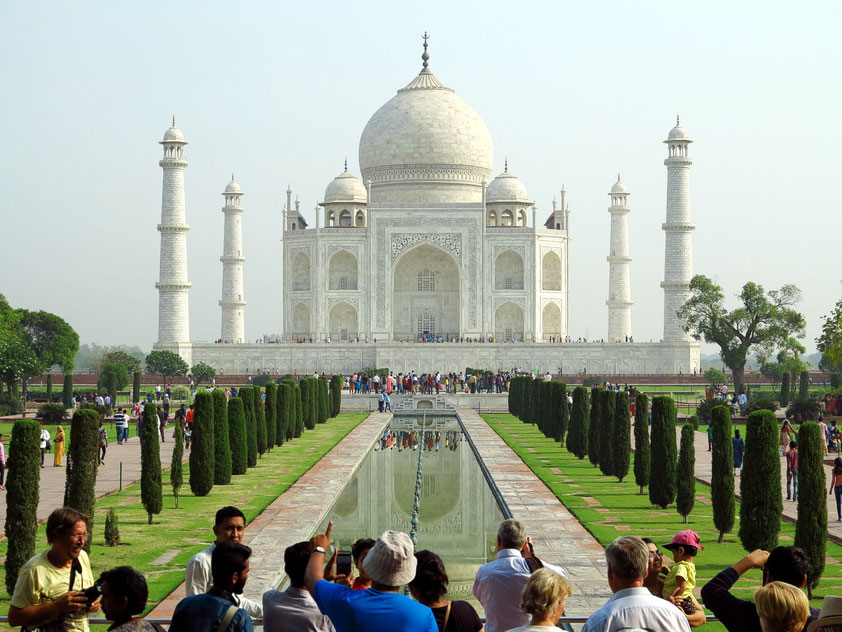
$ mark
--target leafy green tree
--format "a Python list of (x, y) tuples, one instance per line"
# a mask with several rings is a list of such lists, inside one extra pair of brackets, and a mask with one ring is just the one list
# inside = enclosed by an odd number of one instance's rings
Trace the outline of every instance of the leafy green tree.
[(731, 416), (728, 407), (723, 405), (719, 405), (713, 408), (711, 421), (712, 429), (712, 448), (711, 495), (714, 525), (719, 532), (718, 542), (722, 542), (725, 534), (730, 532), (733, 528), (735, 520), (735, 494), (734, 469)]
[(613, 473), (621, 484), (628, 473), (630, 464), (631, 444), (630, 436), (631, 432), (629, 396), (627, 392), (618, 392), (614, 399), (614, 418), (613, 429), (615, 437), (615, 444), (613, 454)]
[(293, 438), (297, 438), (303, 435), (304, 429), (303, 402), (302, 393), (300, 384), (294, 384), (294, 394), (293, 398), (295, 405), (295, 417), (296, 423)]
[(12, 431), (11, 443), (14, 447), (9, 453), (6, 465), (12, 475), (6, 480), (6, 507), (5, 532), (8, 536), (8, 544), (5, 561), (5, 583), (8, 594), (13, 594), (20, 569), (35, 554), (35, 540), (38, 527), (37, 512), (40, 494), (39, 490), (40, 478), (40, 427), (37, 421), (23, 419), (15, 422)]
[(120, 349), (111, 349), (104, 354), (103, 361), (103, 365), (116, 362), (123, 365), (128, 373), (139, 373), (141, 370), (141, 363), (139, 359)]
[(62, 393), (62, 402), (65, 408), (70, 408), (72, 404), (73, 390), (73, 384), (72, 373), (68, 371), (69, 372), (65, 372), (64, 377)]
[(801, 337), (805, 336), (805, 318), (792, 307), (800, 301), (800, 291), (795, 285), (785, 285), (779, 290), (765, 291), (761, 285), (749, 282), (744, 285), (739, 296), (740, 306), (729, 312), (725, 306), (725, 296), (722, 288), (703, 275), (695, 275), (690, 282), (690, 297), (678, 312), (686, 331), (695, 338), (719, 346), (721, 359), (732, 372), (735, 392), (740, 392), (748, 356), (755, 351), (771, 352), (773, 348), (780, 347), (790, 336)]
[(71, 424), (67, 457), (64, 501), (62, 505), (75, 509), (85, 515), (90, 517), (88, 525), (89, 530), (93, 529), (92, 520), (95, 503), (95, 486), (99, 461), (98, 456), (100, 417), (93, 409), (79, 409), (74, 413)]
[(232, 469), (232, 458), (228, 417), (228, 406), (225, 392), (221, 390), (215, 390), (211, 394), (213, 400), (214, 418), (214, 485), (227, 485), (231, 483)]
[(342, 385), (342, 377), (336, 374), (331, 377), (330, 383), (331, 399), (331, 408), (330, 417), (333, 418), (337, 417), (341, 409)]
[(600, 452), (599, 463), (600, 470), (604, 475), (609, 476), (614, 475), (615, 471), (614, 454), (614, 444), (616, 439), (615, 416), (615, 394), (613, 390), (603, 389), (600, 393), (600, 406), (601, 424), (599, 436), (599, 448)]
[(676, 493), (676, 476), (677, 458), (676, 435), (675, 429), (676, 413), (674, 402), (671, 397), (663, 396), (655, 396), (652, 401), (652, 422), (650, 431), (651, 451), (651, 471), (649, 487), (649, 498), (651, 503), (665, 510), (674, 501)]
[(231, 451), (232, 475), (241, 475), (247, 473), (248, 463), (248, 443), (245, 412), (245, 399), (239, 396), (233, 397), (228, 401), (229, 438)]
[(253, 386), (255, 402), (256, 427), (257, 449), (260, 459), (268, 448), (268, 429), (265, 412), (262, 388)]
[(826, 365), (837, 367), (842, 366), (842, 298), (835, 305), (833, 310), (828, 314), (823, 317), (822, 333), (816, 340), (818, 350), (824, 355), (823, 360)]
[(266, 397), (264, 409), (266, 419), (267, 441), (267, 447), (269, 451), (275, 446), (277, 435), (277, 384), (271, 380), (266, 386)]
[(676, 509), (683, 518), (684, 523), (687, 523), (687, 516), (691, 513), (695, 503), (695, 455), (694, 438), (695, 432), (692, 424), (685, 424), (682, 428), (676, 480)]
[(797, 505), (798, 514), (794, 545), (806, 551), (808, 559), (807, 582), (808, 596), (813, 599), (812, 591), (818, 585), (825, 568), (827, 533), (827, 502), (825, 473), (823, 463), (823, 451), (820, 427), (814, 422), (807, 422), (800, 426), (798, 441), (798, 461), (799, 489)]
[(170, 479), (170, 483), (173, 493), (175, 501), (175, 508), (178, 508), (178, 502), (180, 489), (183, 484), (183, 462), (184, 440), (181, 424), (176, 423), (174, 429), (174, 448), (171, 456)]
[(20, 326), (22, 330), (22, 341), (34, 352), (45, 369), (49, 369), (54, 366), (58, 366), (65, 372), (73, 369), (75, 355), (79, 348), (79, 339), (78, 335), (69, 324), (60, 317), (49, 312), (39, 311), (17, 310), (20, 314)]
[(211, 366), (203, 362), (198, 362), (190, 369), (190, 373), (193, 377), (196, 386), (197, 386), (203, 383), (211, 383), (216, 376), (216, 370)]
[(582, 461), (587, 454), (589, 431), (589, 413), (588, 390), (582, 386), (577, 386), (573, 392), (573, 403), (570, 421), (570, 428), (566, 440), (566, 449)]
[(257, 414), (255, 408), (255, 395), (253, 387), (242, 387), (239, 391), (239, 397), (243, 399), (244, 407), (247, 440), (248, 468), (255, 467), (257, 464), (258, 453), (257, 432)]
[(106, 364), (100, 376), (99, 381), (103, 388), (108, 392), (112, 399), (112, 404), (116, 405), (117, 392), (125, 388), (129, 384), (131, 377), (123, 364), (116, 362)]
[(20, 322), (21, 317), (20, 313), (12, 308), (3, 294), (0, 294), (0, 348), (4, 345), (16, 342), (20, 342), (21, 335)]
[(728, 379), (725, 373), (714, 367), (709, 367), (704, 373), (704, 378), (714, 392), (718, 392), (721, 386), (728, 383)]
[(197, 392), (194, 401), (193, 431), (190, 455), (190, 471), (189, 482), (192, 493), (196, 496), (207, 496), (213, 487), (215, 464), (214, 403), (211, 394), (207, 392)]
[(23, 380), (27, 380), (44, 372), (45, 367), (34, 352), (24, 342), (17, 341), (1, 344), (0, 349), (0, 378), (7, 387), (7, 391), (11, 394), (17, 393), (17, 386)]
[(589, 460), (596, 468), (599, 464), (601, 455), (600, 448), (601, 448), (600, 437), (602, 421), (602, 406), (603, 402), (601, 394), (604, 389), (600, 387), (593, 387), (591, 390), (591, 399), (588, 442), (587, 453)]
[(159, 444), (157, 406), (150, 402), (145, 404), (141, 426), (141, 500), (148, 515), (148, 524), (152, 524), (153, 515), (161, 513), (162, 507), (162, 480)]
[(649, 397), (643, 393), (638, 393), (635, 400), (635, 418), (634, 423), (635, 451), (634, 468), (635, 482), (639, 486), (641, 496), (644, 492), (644, 487), (648, 485), (650, 481), (651, 453), (648, 416), (649, 410)]
[(132, 402), (139, 402), (141, 399), (141, 372), (136, 370), (133, 374), (132, 397)]
[(741, 496), (739, 537), (744, 548), (748, 551), (759, 549), (770, 550), (777, 545), (782, 508), (780, 458), (779, 451), (779, 429), (775, 414), (765, 409), (749, 414), (746, 426), (744, 465), (740, 479), (740, 488)]
[(166, 383), (168, 377), (181, 376), (186, 375), (189, 369), (188, 365), (178, 354), (168, 350), (154, 350), (147, 355), (145, 361), (146, 366), (149, 373), (160, 375)]

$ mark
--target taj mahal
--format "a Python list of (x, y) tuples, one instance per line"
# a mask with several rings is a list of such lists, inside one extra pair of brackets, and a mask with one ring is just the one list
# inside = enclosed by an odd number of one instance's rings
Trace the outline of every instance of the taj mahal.
[(313, 213), (305, 217), (289, 186), (282, 214), (282, 336), (260, 342), (247, 342), (245, 327), (243, 218), (242, 189), (233, 179), (225, 186), (220, 337), (212, 342), (191, 341), (189, 330), (188, 231), (184, 189), (186, 140), (174, 122), (163, 138), (163, 189), (160, 231), (159, 322), (157, 348), (177, 351), (189, 364), (204, 361), (223, 373), (327, 373), (386, 367), (393, 371), (459, 371), (469, 367), (492, 370), (517, 368), (558, 373), (689, 373), (699, 368), (699, 345), (683, 331), (676, 313), (688, 295), (693, 270), (689, 170), (689, 135), (678, 121), (665, 140), (667, 176), (664, 273), (664, 328), (661, 342), (634, 342), (631, 314), (630, 246), (628, 238), (629, 190), (619, 177), (607, 187), (611, 222), (606, 242), (608, 278), (606, 335), (597, 342), (570, 339), (569, 285), (570, 211), (565, 189), (544, 217), (508, 164), (494, 177), (492, 135), (479, 113), (432, 73), (425, 35), (422, 71), (373, 114), (359, 138), (360, 178), (345, 167), (327, 186)]

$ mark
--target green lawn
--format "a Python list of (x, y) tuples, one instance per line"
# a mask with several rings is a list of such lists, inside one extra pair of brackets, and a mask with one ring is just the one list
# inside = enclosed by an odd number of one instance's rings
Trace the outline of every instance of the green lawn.
[[(710, 578), (745, 555), (738, 538), (739, 516), (733, 533), (727, 534), (722, 544), (717, 543), (718, 534), (713, 524), (709, 487), (697, 482), (695, 507), (686, 524), (674, 509), (662, 510), (649, 504), (648, 495), (640, 495), (633, 476), (633, 455), (628, 478), (620, 485), (615, 478), (603, 476), (586, 458), (580, 461), (557, 443), (544, 437), (535, 426), (523, 423), (510, 414), (482, 415), (491, 426), (602, 545), (606, 546), (618, 536), (632, 534), (651, 538), (658, 544), (666, 544), (677, 531), (689, 528), (699, 533), (705, 549), (696, 558), (698, 588)], [(829, 541), (827, 549), (827, 564), (821, 583), (814, 593), (813, 606), (820, 609), (824, 595), (842, 595), (842, 547)], [(734, 594), (748, 600), (760, 583), (760, 571), (751, 571), (735, 585)], [(793, 544), (795, 525), (783, 521), (780, 534), (780, 544)], [(705, 624), (704, 630), (725, 630), (720, 624)]]
[[(91, 559), (94, 576), (107, 569), (121, 565), (129, 565), (146, 574), (149, 587), (148, 612), (184, 580), (184, 569), (188, 560), (197, 552), (207, 547), (214, 537), (211, 530), (215, 510), (226, 505), (236, 505), (244, 512), (248, 524), (305, 473), (366, 417), (368, 413), (341, 413), (338, 417), (305, 432), (303, 436), (265, 454), (245, 475), (235, 476), (229, 486), (216, 486), (207, 497), (196, 497), (191, 494), (189, 484), (189, 465), (184, 463), (184, 483), (176, 510), (168, 473), (164, 473), (164, 508), (162, 513), (154, 517), (153, 525), (147, 525), (147, 515), (140, 501), (140, 485), (136, 484), (101, 499), (96, 504)], [(105, 545), (103, 532), (106, 514), (112, 506), (119, 516), (121, 545), (113, 548)], [(7, 613), (9, 596), (2, 582), (0, 593), (0, 613)], [(46, 548), (45, 525), (40, 525), (37, 538), (39, 551)], [(175, 554), (172, 559), (164, 563), (153, 563), (166, 553)], [(4, 539), (0, 544), (0, 556), (5, 556), (7, 544)]]

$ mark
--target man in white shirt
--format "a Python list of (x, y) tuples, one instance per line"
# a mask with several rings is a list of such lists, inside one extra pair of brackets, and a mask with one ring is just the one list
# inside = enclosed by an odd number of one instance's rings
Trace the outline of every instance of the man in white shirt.
[[(231, 506), (226, 506), (217, 511), (213, 531), (216, 537), (215, 542), (208, 548), (198, 553), (188, 562), (185, 575), (186, 591), (187, 596), (206, 593), (213, 584), (211, 565), (212, 553), (217, 543), (228, 541), (242, 542), (245, 526), (245, 519), (243, 514), (238, 508)], [(241, 594), (235, 594), (234, 598), (238, 606), (245, 610), (251, 617), (257, 619), (262, 618), (263, 611), (261, 604), (247, 599)]]
[(45, 452), (46, 454), (48, 442), (50, 441), (50, 435), (49, 431), (45, 429), (42, 422), (40, 425), (40, 443), (39, 445), (41, 453), (40, 460), (40, 467), (44, 469)]
[(321, 613), (314, 599), (307, 590), (304, 577), (310, 556), (310, 542), (300, 542), (286, 549), (284, 555), (285, 571), (289, 578), (290, 586), (284, 591), (272, 590), (264, 592), (262, 600), (264, 616), (264, 632), (334, 632), (335, 628), (328, 617)]
[[(517, 520), (509, 519), (499, 525), (497, 536), (497, 559), (483, 565), (478, 569), (473, 586), (473, 594), (482, 605), (486, 615), (485, 632), (502, 632), (529, 624), (531, 617), (520, 608), (522, 592), (533, 570), (540, 566), (536, 563), (532, 569), (523, 554), (533, 558), (531, 543), (527, 538), (524, 525)], [(543, 567), (550, 569), (567, 578), (566, 570), (542, 561)]]
[(614, 594), (603, 607), (595, 612), (584, 625), (581, 632), (616, 632), (621, 630), (638, 629), (678, 632), (690, 632), (690, 627), (687, 618), (681, 610), (669, 601), (653, 595), (643, 585), (643, 581), (648, 572), (649, 556), (649, 549), (642, 539), (632, 536), (623, 536), (614, 540), (605, 551), (609, 586)]

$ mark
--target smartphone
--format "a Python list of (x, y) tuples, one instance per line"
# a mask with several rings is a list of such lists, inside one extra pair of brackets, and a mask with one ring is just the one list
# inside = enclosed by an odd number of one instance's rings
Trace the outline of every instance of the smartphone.
[(344, 551), (340, 550), (337, 555), (336, 570), (336, 575), (349, 575), (351, 572), (352, 556), (350, 551)]

